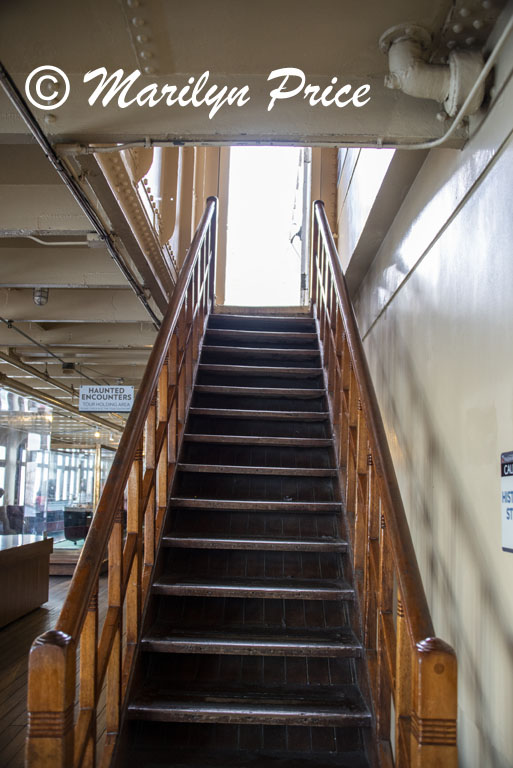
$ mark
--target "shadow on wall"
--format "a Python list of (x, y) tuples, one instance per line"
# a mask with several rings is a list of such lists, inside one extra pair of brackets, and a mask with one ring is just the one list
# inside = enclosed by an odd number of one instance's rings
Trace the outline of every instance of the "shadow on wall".
[[(505, 618), (504, 605), (469, 512), (475, 504), (462, 481), (462, 471), (454, 463), (436, 430), (436, 422), (421, 382), (409, 355), (397, 320), (387, 311), (380, 321), (386, 325), (386, 345), (372, 333), (365, 343), (396, 468), (429, 603), (432, 609), (436, 631), (455, 648), (458, 657), (460, 710), (462, 703), (466, 722), (459, 722), (462, 764), (471, 768), (512, 768), (513, 733), (509, 725), (513, 703), (513, 637)], [(499, 718), (510, 749), (500, 754), (494, 741)], [(391, 386), (389, 371), (392, 364), (399, 377), (399, 387)]]

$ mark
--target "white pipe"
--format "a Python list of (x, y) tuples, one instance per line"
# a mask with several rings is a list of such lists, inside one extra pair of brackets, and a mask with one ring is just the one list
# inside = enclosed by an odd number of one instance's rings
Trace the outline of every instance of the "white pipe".
[(399, 89), (411, 96), (422, 98), (432, 99), (438, 102), (444, 102), (448, 96), (450, 87), (450, 71), (448, 65), (436, 65), (427, 63), (424, 59), (421, 44), (416, 40), (410, 38), (397, 40), (391, 44), (389, 51), (389, 65), (390, 73), (385, 79), (385, 83), (388, 88)]
[(79, 246), (88, 245), (88, 241), (63, 241), (51, 242), (42, 240), (34, 236), (25, 235), (24, 238), (32, 240), (39, 244), (52, 247), (57, 246)]
[(311, 179), (312, 151), (310, 147), (303, 148), (303, 187), (302, 214), (301, 269), (301, 286), (300, 297), (301, 305), (308, 305), (309, 297), (309, 267), (310, 239), (311, 191)]

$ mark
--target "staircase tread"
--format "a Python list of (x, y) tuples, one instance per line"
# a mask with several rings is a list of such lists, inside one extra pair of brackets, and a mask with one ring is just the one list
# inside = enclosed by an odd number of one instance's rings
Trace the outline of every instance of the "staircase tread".
[(177, 470), (190, 473), (235, 474), (276, 475), (310, 477), (337, 477), (337, 469), (328, 468), (277, 467), (269, 466), (236, 465), (199, 464), (189, 463), (177, 463)]
[(169, 747), (155, 749), (152, 745), (145, 745), (141, 748), (131, 748), (127, 768), (371, 768), (362, 750), (334, 753), (325, 752), (271, 752), (259, 750), (238, 750), (234, 751), (220, 750), (187, 749), (173, 747), (171, 756)]
[(306, 538), (275, 537), (271, 538), (267, 536), (235, 537), (214, 537), (175, 533), (174, 535), (167, 535), (163, 537), (163, 546), (182, 546), (186, 545), (193, 548), (248, 549), (263, 550), (267, 549), (299, 551), (334, 551), (343, 552), (347, 550), (347, 541), (330, 537), (326, 537), (318, 539)]
[(189, 442), (223, 443), (227, 444), (287, 446), (294, 447), (324, 447), (329, 448), (334, 444), (331, 438), (278, 437), (266, 436), (260, 436), (199, 434), (186, 433), (184, 436), (184, 441)]
[(209, 416), (219, 418), (254, 419), (252, 418), (271, 420), (290, 420), (325, 421), (329, 419), (329, 412), (325, 411), (297, 411), (263, 410), (216, 408), (190, 407), (189, 414), (196, 416)]
[(341, 502), (312, 502), (290, 501), (259, 501), (195, 498), (175, 496), (171, 498), (170, 502), (172, 508), (193, 508), (206, 509), (210, 508), (226, 510), (258, 510), (286, 512), (288, 511), (301, 512), (339, 512), (341, 508)]
[(200, 592), (198, 593), (213, 592), (240, 595), (256, 594), (277, 596), (281, 595), (294, 596), (299, 600), (304, 595), (306, 599), (318, 599), (315, 595), (321, 595), (339, 598), (353, 598), (354, 590), (347, 582), (340, 580), (287, 578), (217, 577), (186, 576), (178, 574), (163, 574), (153, 582), (153, 592), (163, 594)]
[(262, 330), (217, 328), (207, 327), (207, 334), (221, 335), (227, 338), (237, 338), (240, 336), (245, 336), (248, 338), (279, 339), (284, 337), (286, 338), (309, 339), (313, 341), (317, 341), (317, 334), (312, 331), (266, 331)]
[(335, 725), (370, 725), (371, 716), (356, 685), (304, 686), (283, 686), (255, 688), (248, 686), (225, 686), (220, 690), (218, 685), (201, 684), (197, 686), (192, 681), (184, 691), (177, 685), (165, 689), (161, 680), (150, 680), (129, 705), (129, 715), (149, 718), (174, 720), (176, 718), (209, 720), (213, 722), (222, 722), (224, 718), (233, 723), (238, 717), (245, 721), (277, 723), (317, 722)]
[(232, 646), (233, 652), (238, 653), (245, 648), (253, 652), (270, 647), (279, 650), (291, 652), (303, 649), (315, 654), (316, 649), (334, 654), (357, 655), (361, 653), (362, 647), (350, 627), (332, 629), (310, 630), (306, 629), (298, 630), (283, 629), (279, 631), (274, 627), (253, 629), (245, 625), (238, 627), (231, 627), (229, 632), (207, 626), (192, 630), (177, 628), (162, 622), (154, 625), (142, 640), (143, 647), (148, 647), (152, 650), (158, 650), (160, 645), (164, 651), (171, 644), (209, 646)]

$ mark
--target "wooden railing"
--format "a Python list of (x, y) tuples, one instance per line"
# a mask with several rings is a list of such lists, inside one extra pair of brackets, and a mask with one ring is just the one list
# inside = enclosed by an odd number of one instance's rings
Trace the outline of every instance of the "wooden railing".
[[(55, 628), (36, 639), (30, 652), (28, 694), (28, 732), (26, 746), (26, 767), (33, 768), (89, 768), (109, 766), (119, 732), (145, 605), (185, 424), (186, 415), (207, 318), (213, 303), (217, 220), (217, 198), (209, 198), (180, 275), (156, 341), (73, 577), (67, 597)], [(105, 618), (99, 632), (98, 591), (100, 571), (106, 556), (108, 560), (108, 592)], [(97, 746), (99, 712), (104, 721), (105, 735)], [(98, 705), (103, 688), (104, 707)], [(126, 498), (126, 532), (123, 511)]]
[(323, 203), (314, 203), (311, 276), (312, 299), (319, 326), (326, 382), (334, 425), (335, 441), (341, 484), (344, 490), (353, 568), (362, 618), (362, 637), (368, 658), (371, 696), (375, 713), (380, 765), (401, 768), (456, 768), (457, 663), (453, 649), (435, 636), (428, 606), (383, 424), (351, 303)]

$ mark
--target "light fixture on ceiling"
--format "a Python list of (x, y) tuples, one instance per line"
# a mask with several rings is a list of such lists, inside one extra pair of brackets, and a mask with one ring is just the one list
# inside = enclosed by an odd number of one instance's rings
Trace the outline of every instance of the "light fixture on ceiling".
[(33, 300), (36, 305), (41, 306), (45, 305), (48, 301), (49, 293), (49, 287), (35, 287), (33, 290)]
[(99, 431), (95, 431), (94, 433), (94, 437), (97, 438), (101, 437), (100, 436), (100, 432)]

